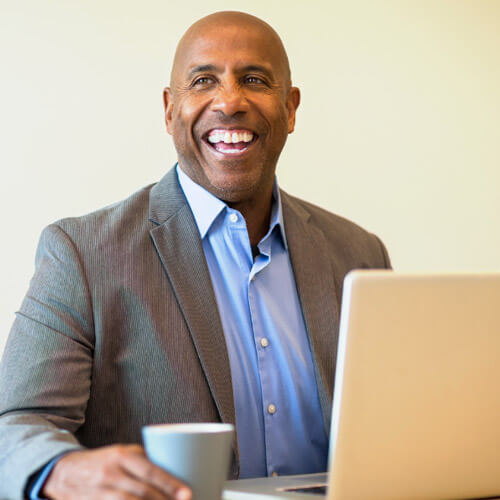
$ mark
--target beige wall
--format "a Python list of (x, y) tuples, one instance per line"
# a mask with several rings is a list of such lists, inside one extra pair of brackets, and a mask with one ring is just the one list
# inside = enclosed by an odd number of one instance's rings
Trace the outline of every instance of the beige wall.
[(381, 236), (389, 248), (395, 267), (401, 270), (500, 270), (500, 120), (500, 1), (473, 0), (467, 1), (291, 1), (286, 4), (264, 0), (201, 1), (29, 0), (19, 0), (2, 6), (0, 33), (1, 61), (0, 118), (2, 179), (0, 197), (2, 211), (0, 352), (33, 270), (33, 259), (38, 235), (45, 225), (64, 216), (81, 214), (120, 199), (140, 187), (158, 179), (175, 161), (175, 152), (162, 124), (161, 91), (167, 81), (175, 42), (190, 23), (209, 12), (229, 8), (243, 10), (263, 17), (277, 29), (289, 50), (294, 80), (304, 93), (296, 131), (290, 138), (278, 168), (281, 187), (356, 221)]

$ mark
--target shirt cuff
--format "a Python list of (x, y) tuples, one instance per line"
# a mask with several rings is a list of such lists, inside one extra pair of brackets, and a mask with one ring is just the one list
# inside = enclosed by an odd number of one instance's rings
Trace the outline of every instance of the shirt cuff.
[(56, 464), (62, 456), (66, 454), (66, 452), (58, 455), (45, 465), (39, 472), (34, 474), (31, 479), (26, 491), (27, 497), (30, 500), (48, 500), (44, 497), (41, 497), (40, 494), (46, 480)]

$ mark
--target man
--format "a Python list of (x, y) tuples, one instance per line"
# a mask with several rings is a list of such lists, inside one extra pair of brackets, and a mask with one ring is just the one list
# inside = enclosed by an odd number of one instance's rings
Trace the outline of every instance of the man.
[(325, 471), (342, 278), (354, 267), (390, 267), (386, 250), (378, 238), (349, 222), (280, 191), (275, 184), (276, 165), (288, 134), (293, 131), (301, 93), (291, 84), (287, 54), (277, 34), (265, 22), (243, 13), (223, 12), (201, 19), (186, 32), (176, 51), (169, 87), (164, 93), (166, 125), (178, 152), (178, 165), (157, 184), (142, 189), (124, 201), (78, 219), (65, 219), (48, 227), (40, 238), (35, 275), (16, 319), (2, 360), (0, 438), (2, 446), (0, 497), (21, 499), (24, 494), (53, 498), (190, 498), (188, 487), (148, 461), (139, 443), (142, 425), (164, 422), (220, 421), (236, 423), (237, 433), (231, 477)]

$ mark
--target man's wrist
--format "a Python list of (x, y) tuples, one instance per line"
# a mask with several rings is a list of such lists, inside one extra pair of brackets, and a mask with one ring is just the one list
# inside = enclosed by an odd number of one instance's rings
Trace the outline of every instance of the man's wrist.
[(42, 496), (42, 491), (45, 484), (50, 474), (57, 463), (67, 452), (63, 452), (55, 457), (50, 461), (42, 468), (37, 472), (31, 476), (25, 491), (25, 495), (28, 500), (47, 500), (46, 497)]

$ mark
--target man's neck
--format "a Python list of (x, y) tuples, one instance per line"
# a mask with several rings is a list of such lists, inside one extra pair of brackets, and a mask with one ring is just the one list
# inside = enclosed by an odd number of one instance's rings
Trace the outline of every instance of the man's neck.
[(268, 232), (269, 228), (272, 204), (272, 191), (267, 198), (257, 203), (237, 202), (239, 203), (227, 203), (230, 207), (240, 212), (244, 218), (246, 222), (249, 239), (252, 246), (256, 246)]

